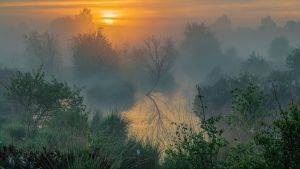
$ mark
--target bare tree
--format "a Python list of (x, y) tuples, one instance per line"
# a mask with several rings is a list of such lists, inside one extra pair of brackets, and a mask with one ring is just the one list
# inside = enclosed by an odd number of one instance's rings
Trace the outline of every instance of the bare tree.
[(152, 83), (151, 84), (150, 89), (146, 92), (146, 96), (150, 101), (153, 104), (155, 113), (151, 115), (149, 121), (148, 121), (150, 125), (155, 125), (156, 129), (156, 134), (166, 131), (165, 122), (169, 120), (167, 116), (160, 108), (158, 101), (161, 101), (154, 95), (154, 91), (158, 88), (163, 77), (169, 74), (172, 69), (174, 61), (178, 53), (175, 48), (174, 42), (170, 39), (162, 41), (153, 37), (149, 37), (145, 42), (145, 46), (144, 51), (145, 51), (146, 67), (150, 79)]
[(168, 39), (163, 42), (153, 37), (149, 38), (145, 41), (145, 49), (147, 64), (147, 69), (149, 73), (150, 77), (153, 82), (152, 88), (147, 92), (147, 95), (149, 95), (158, 87), (159, 83), (163, 76), (170, 72), (173, 66), (174, 60), (177, 54), (174, 44), (172, 40)]

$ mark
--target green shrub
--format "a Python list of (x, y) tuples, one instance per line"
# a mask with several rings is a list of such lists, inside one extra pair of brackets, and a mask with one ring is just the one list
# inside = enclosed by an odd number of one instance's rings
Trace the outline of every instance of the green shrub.
[(256, 135), (255, 139), (256, 143), (262, 148), (262, 152), (263, 156), (267, 163), (268, 168), (273, 169), (287, 168), (292, 169), (300, 168), (300, 133), (300, 111), (296, 105), (292, 103), (289, 107), (287, 111), (281, 110), (280, 114), (280, 118), (274, 121), (273, 126), (267, 128), (261, 131)]
[(191, 169), (198, 168), (196, 169), (209, 168), (223, 168), (222, 160), (220, 158), (220, 153), (221, 149), (227, 145), (227, 142), (222, 136), (223, 131), (216, 128), (215, 123), (221, 119), (212, 117), (208, 119), (201, 121), (201, 127), (204, 131), (197, 132), (190, 128), (185, 124), (176, 124), (177, 126), (176, 135), (174, 139), (173, 147), (166, 151), (166, 157), (164, 165), (165, 168), (182, 169)]
[(8, 136), (11, 140), (11, 144), (15, 144), (13, 143), (20, 141), (26, 137), (26, 128), (24, 126), (17, 122), (11, 124), (7, 127), (6, 131)]
[(259, 149), (256, 144), (252, 141), (248, 142), (250, 143), (240, 143), (230, 148), (230, 149), (226, 158), (225, 164), (226, 168), (233, 169), (265, 169), (267, 166), (266, 162), (259, 150)]

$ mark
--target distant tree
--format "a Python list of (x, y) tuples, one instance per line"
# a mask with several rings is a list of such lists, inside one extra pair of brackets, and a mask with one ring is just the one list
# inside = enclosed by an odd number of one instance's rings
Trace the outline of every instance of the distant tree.
[(269, 57), (273, 60), (271, 61), (275, 62), (276, 66), (279, 66), (279, 68), (283, 68), (284, 64), (285, 61), (291, 47), (290, 46), (288, 39), (287, 39), (284, 37), (278, 37), (274, 39), (273, 39), (270, 46), (269, 51), (268, 49)]
[(297, 22), (293, 20), (288, 20), (290, 21), (287, 21), (285, 26), (284, 27), (285, 30), (289, 33), (294, 33), (292, 34), (299, 32), (300, 26), (300, 22)]
[(187, 74), (194, 79), (198, 79), (204, 76), (216, 66), (220, 64), (224, 60), (219, 41), (216, 38), (206, 25), (193, 23), (194, 24), (188, 24), (185, 30), (185, 37), (182, 43), (182, 63)]
[(58, 72), (59, 65), (60, 63), (59, 52), (59, 48), (58, 41), (55, 36), (47, 32), (43, 33), (40, 33), (36, 31), (34, 31), (25, 35), (26, 54), (28, 55), (28, 64), (36, 68), (40, 67), (42, 65), (47, 74), (53, 75)]
[(128, 57), (126, 57), (127, 62), (127, 72), (129, 73), (132, 80), (138, 89), (147, 93), (157, 92), (168, 93), (173, 90), (175, 86), (175, 82), (173, 74), (173, 69), (175, 62), (178, 58), (178, 52), (175, 46), (175, 42), (170, 38), (164, 39), (157, 38), (152, 36), (147, 38), (144, 43), (141, 47), (134, 47), (129, 53)]
[(259, 78), (255, 76), (252, 75), (252, 74), (245, 72), (241, 72), (240, 74), (235, 77), (231, 78), (230, 81), (230, 85), (232, 90), (239, 88), (240, 89), (246, 88), (249, 84), (253, 83), (255, 84), (259, 84)]
[(242, 59), (239, 55), (238, 50), (233, 47), (231, 47), (227, 49), (224, 52), (224, 57), (227, 59), (223, 61), (223, 66), (226, 73), (227, 71), (227, 74), (229, 74), (233, 75), (237, 73), (238, 71), (239, 73), (239, 66), (237, 65), (241, 64), (242, 60)]
[(217, 66), (211, 70), (212, 71), (208, 73), (207, 76), (207, 80), (209, 84), (213, 84), (217, 82), (221, 77), (222, 79), (223, 73), (222, 75), (222, 70), (220, 66)]
[(230, 79), (226, 77), (222, 76), (216, 82), (202, 87), (202, 92), (204, 96), (205, 94), (205, 99), (207, 102), (208, 107), (213, 110), (221, 110), (221, 109), (225, 107), (223, 106), (230, 105), (231, 95), (232, 88), (231, 87), (231, 79)]
[(261, 20), (261, 22), (259, 28), (261, 31), (268, 32), (274, 32), (277, 28), (277, 24), (273, 19), (271, 16), (265, 16), (267, 17), (263, 17)]
[(300, 48), (296, 48), (292, 50), (288, 56), (286, 61), (287, 63), (287, 65), (290, 71), (294, 76), (295, 77), (298, 79), (300, 78), (300, 52)]
[(116, 71), (117, 61), (117, 53), (112, 47), (110, 43), (107, 39), (103, 34), (101, 28), (96, 32), (90, 33), (78, 35), (78, 36), (74, 38), (73, 45), (73, 54), (75, 74), (77, 76), (84, 79), (89, 78), (93, 76), (101, 74), (110, 73)]
[(85, 8), (83, 9), (82, 9), (78, 15), (75, 15), (74, 19), (77, 21), (79, 21), (92, 22), (93, 18), (93, 16), (91, 12), (91, 9)]
[(231, 47), (232, 48), (228, 48), (225, 52), (225, 56), (232, 56), (233, 58), (237, 58), (238, 56), (238, 52), (235, 48)]
[(243, 72), (245, 72), (251, 74), (251, 75), (259, 77), (268, 75), (271, 71), (271, 69), (268, 62), (261, 56), (253, 52), (247, 60), (243, 62), (241, 67)]
[(230, 18), (226, 15), (225, 14), (221, 16), (217, 18), (217, 19), (211, 26), (212, 30), (213, 30), (217, 33), (226, 33), (230, 31), (231, 31), (231, 22)]
[(285, 107), (289, 105), (290, 100), (298, 100), (298, 87), (296, 82), (295, 84), (295, 79), (293, 75), (288, 71), (273, 71), (267, 78), (265, 82), (263, 83), (265, 92), (272, 96), (274, 95), (274, 90), (276, 91), (277, 99), (273, 98), (273, 106), (276, 110), (277, 108), (277, 101), (279, 101), (281, 105)]
[(81, 33), (86, 33), (90, 31), (94, 31), (96, 27), (94, 22), (93, 19), (93, 15), (91, 11), (91, 9), (85, 8), (81, 10), (80, 13), (74, 16), (60, 17), (51, 21), (50, 25), (51, 29), (50, 30), (60, 34), (63, 35), (71, 35)]
[[(87, 97), (88, 102), (92, 107), (97, 109), (101, 107), (102, 111), (105, 108), (117, 107), (120, 109), (128, 109), (135, 102), (134, 97), (135, 89), (132, 82), (125, 76), (125, 70), (120, 63), (120, 57), (107, 38), (103, 33), (101, 29), (98, 29), (98, 31), (79, 35), (74, 38), (73, 45), (74, 79), (77, 85), (84, 86), (86, 91)], [(125, 96), (128, 99), (124, 99)]]

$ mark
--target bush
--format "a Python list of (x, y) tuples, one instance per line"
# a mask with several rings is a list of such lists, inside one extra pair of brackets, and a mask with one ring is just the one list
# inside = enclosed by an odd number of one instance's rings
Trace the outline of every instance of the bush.
[(81, 112), (85, 111), (85, 106), (83, 103), (83, 98), (79, 95), (80, 91), (71, 89), (67, 84), (58, 82), (55, 79), (51, 81), (47, 81), (44, 72), (40, 69), (33, 73), (26, 73), (18, 72), (11, 77), (9, 84), (5, 86), (7, 95), (18, 105), (22, 106), (21, 115), (23, 121), (26, 126), (28, 135), (33, 136), (39, 127), (43, 127), (48, 120), (51, 119), (53, 112), (59, 109), (74, 109)]
[(172, 149), (168, 149), (166, 152), (167, 156), (165, 160), (164, 167), (168, 168), (179, 169), (191, 169), (198, 168), (196, 169), (209, 168), (223, 168), (223, 163), (220, 159), (220, 150), (227, 145), (227, 142), (222, 136), (223, 131), (216, 128), (215, 123), (221, 119), (212, 117), (206, 120), (205, 119), (201, 121), (201, 127), (204, 131), (196, 132), (184, 124), (177, 124), (176, 135), (174, 139), (174, 143)]
[(6, 128), (8, 136), (11, 138), (12, 144), (14, 144), (14, 141), (19, 141), (26, 137), (26, 130), (24, 126), (23, 126), (19, 123), (15, 123), (11, 124), (7, 129)]
[(146, 169), (158, 169), (159, 167), (160, 152), (158, 151), (158, 147), (154, 145), (149, 142), (141, 141), (134, 139), (129, 139), (127, 142), (125, 151), (123, 153), (123, 158), (120, 169), (128, 169), (126, 168), (139, 169), (141, 168)]
[(300, 111), (296, 105), (292, 103), (289, 107), (287, 111), (280, 111), (280, 118), (274, 121), (273, 126), (269, 127), (265, 130), (260, 131), (255, 138), (256, 143), (262, 148), (262, 152), (263, 156), (267, 163), (268, 168), (272, 169), (287, 168), (293, 169), (300, 168), (300, 133)]
[(266, 162), (259, 150), (256, 144), (252, 141), (248, 142), (250, 143), (240, 143), (230, 148), (230, 149), (226, 158), (225, 164), (226, 168), (235, 169), (265, 169), (267, 166)]
[(12, 146), (6, 146), (2, 147), (1, 145), (0, 150), (0, 166), (2, 166), (5, 168), (10, 169), (31, 169), (42, 168), (40, 169), (56, 168), (60, 169), (64, 168), (68, 168), (69, 164), (68, 162), (72, 160), (72, 155), (68, 154), (63, 154), (57, 151), (53, 151), (45, 149), (41, 151), (37, 152), (35, 151), (19, 150)]
[(232, 105), (232, 115), (235, 120), (233, 123), (238, 123), (238, 125), (249, 128), (255, 127), (255, 124), (257, 124), (257, 121), (261, 119), (265, 116), (266, 112), (266, 98), (263, 93), (258, 86), (252, 83), (250, 83), (246, 88), (240, 89), (236, 89), (232, 91), (233, 96)]

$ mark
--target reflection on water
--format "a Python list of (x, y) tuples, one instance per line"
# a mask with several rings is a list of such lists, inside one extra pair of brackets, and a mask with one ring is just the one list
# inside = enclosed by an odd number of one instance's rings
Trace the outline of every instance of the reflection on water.
[(152, 101), (149, 100), (146, 96), (140, 99), (129, 111), (123, 112), (130, 122), (130, 135), (138, 137), (142, 139), (152, 139), (159, 142), (162, 146), (167, 145), (175, 131), (175, 127), (173, 123), (181, 123), (183, 122), (190, 126), (195, 127), (199, 121), (197, 117), (192, 113), (192, 105), (185, 96), (178, 92), (171, 96), (165, 96), (160, 93), (153, 94), (156, 102), (160, 110), (160, 113), (158, 113)]

